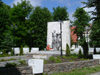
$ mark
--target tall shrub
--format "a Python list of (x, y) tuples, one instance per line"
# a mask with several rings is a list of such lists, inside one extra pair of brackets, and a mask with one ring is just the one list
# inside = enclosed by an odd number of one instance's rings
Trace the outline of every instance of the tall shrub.
[(20, 51), (20, 55), (23, 55), (23, 46), (21, 44)]
[(69, 56), (70, 54), (70, 49), (68, 43), (66, 46), (66, 56)]
[(79, 58), (82, 58), (83, 54), (82, 56), (82, 52), (80, 48), (78, 55)]

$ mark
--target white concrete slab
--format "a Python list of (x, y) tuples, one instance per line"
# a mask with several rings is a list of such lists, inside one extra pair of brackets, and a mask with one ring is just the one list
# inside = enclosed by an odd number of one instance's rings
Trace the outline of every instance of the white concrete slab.
[(39, 51), (39, 48), (31, 48), (31, 53), (34, 53)]
[(44, 60), (42, 59), (29, 59), (28, 61), (28, 65), (32, 67), (33, 73), (34, 74), (44, 73), (43, 72), (43, 66)]
[(23, 48), (23, 52), (24, 54), (28, 54), (29, 52), (29, 48)]
[(14, 48), (14, 54), (20, 54), (20, 48), (18, 47), (16, 48)]
[(100, 59), (100, 54), (94, 54), (93, 57), (93, 59)]

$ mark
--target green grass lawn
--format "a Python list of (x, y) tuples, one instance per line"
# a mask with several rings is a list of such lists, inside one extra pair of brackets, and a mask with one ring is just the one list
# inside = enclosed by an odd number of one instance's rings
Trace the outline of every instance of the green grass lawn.
[(80, 69), (77, 69), (70, 72), (66, 72), (54, 73), (50, 75), (88, 75), (92, 73), (99, 72), (100, 70), (100, 64), (99, 66), (93, 67), (84, 68)]

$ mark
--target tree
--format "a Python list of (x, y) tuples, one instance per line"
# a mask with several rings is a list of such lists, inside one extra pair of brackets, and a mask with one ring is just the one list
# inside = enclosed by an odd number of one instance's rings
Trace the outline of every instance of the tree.
[(2, 43), (1, 42), (3, 42), (4, 38), (4, 35), (3, 35), (6, 30), (7, 30), (7, 26), (11, 25), (10, 24), (9, 12), (10, 8), (9, 6), (5, 4), (1, 1), (0, 1), (0, 48), (3, 49), (5, 48), (3, 47), (1, 47)]
[(100, 20), (95, 20), (92, 27), (90, 37), (90, 42), (94, 48), (94, 54), (96, 54), (96, 47), (100, 47), (100, 28), (99, 23), (100, 25)]
[(78, 41), (81, 46), (82, 46), (84, 51), (83, 50), (84, 56), (87, 56), (88, 54), (88, 47), (86, 41), (84, 34), (83, 36), (85, 29), (85, 27), (89, 25), (90, 18), (87, 12), (82, 8), (77, 8), (73, 16), (75, 17), (74, 25), (76, 26), (76, 31), (75, 31), (78, 37), (79, 38), (80, 38)]
[(43, 8), (37, 7), (33, 10), (33, 12), (30, 17), (31, 24), (33, 21), (33, 31), (34, 29), (33, 33), (34, 31), (34, 36), (33, 40), (34, 44), (33, 43), (34, 47), (39, 47), (40, 49), (44, 49), (46, 46), (47, 32), (47, 22), (48, 22), (52, 20), (52, 16), (50, 12), (47, 8)]
[(3, 34), (3, 40), (1, 42), (2, 51), (5, 53), (7, 53), (11, 51), (12, 50), (13, 42), (13, 36), (11, 31), (9, 30), (5, 30), (5, 32)]
[(66, 56), (70, 56), (70, 49), (68, 44), (66, 44)]
[(89, 0), (86, 2), (82, 2), (87, 5), (85, 6), (90, 8), (91, 7), (95, 7), (95, 10), (97, 11), (92, 11), (92, 14), (96, 16), (96, 17), (93, 18), (96, 19), (100, 19), (100, 0)]
[(62, 21), (65, 20), (69, 20), (68, 15), (69, 17), (67, 10), (67, 8), (65, 7), (60, 7), (58, 6), (57, 8), (53, 8), (53, 20), (57, 21), (62, 20)]
[(14, 28), (14, 33), (15, 31), (14, 36), (15, 37), (17, 38), (14, 40), (16, 44), (16, 46), (19, 46), (24, 45), (22, 46), (26, 45), (26, 39), (28, 31), (27, 25), (28, 26), (26, 23), (27, 18), (28, 18), (33, 7), (32, 6), (29, 1), (25, 0), (21, 0), (21, 3), (17, 3), (17, 5), (14, 4), (13, 7), (12, 9), (11, 7), (10, 18), (12, 20), (12, 24)]
[(94, 15), (96, 16), (91, 18), (94, 19), (93, 22), (93, 23), (90, 36), (90, 41), (91, 39), (90, 43), (90, 45), (91, 43), (93, 47), (94, 45), (94, 53), (96, 53), (96, 47), (100, 47), (100, 39), (99, 41), (100, 37), (99, 39), (100, 35), (100, 27), (99, 29), (100, 25), (99, 26), (100, 23), (100, 0), (89, 0), (86, 2), (82, 2), (87, 5), (85, 6), (90, 8), (91, 7), (95, 7), (95, 10), (97, 11), (91, 11), (93, 15)]

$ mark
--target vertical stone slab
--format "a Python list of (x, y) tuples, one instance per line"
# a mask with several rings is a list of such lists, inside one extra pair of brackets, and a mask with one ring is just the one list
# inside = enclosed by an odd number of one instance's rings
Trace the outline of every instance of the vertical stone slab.
[(43, 59), (29, 59), (28, 61), (28, 65), (32, 67), (33, 73), (34, 74), (38, 74), (43, 73), (43, 63), (44, 63)]
[(31, 53), (34, 53), (39, 51), (39, 48), (31, 48)]
[(24, 54), (28, 54), (29, 52), (29, 48), (23, 48), (23, 52)]
[(18, 47), (16, 48), (14, 48), (14, 54), (20, 54), (20, 48)]
[[(62, 49), (65, 50), (66, 50), (66, 44), (68, 44), (70, 48), (71, 41), (70, 34), (70, 21), (64, 21), (61, 23), (62, 27)], [(51, 49), (52, 47), (52, 39), (53, 41), (52, 37), (52, 33), (56, 32), (54, 33), (59, 34), (60, 34), (60, 22), (56, 21), (57, 22), (48, 22), (47, 31), (47, 45), (50, 45)]]

